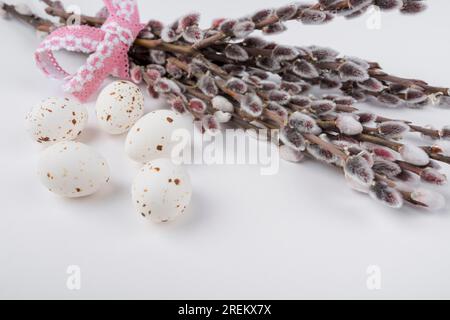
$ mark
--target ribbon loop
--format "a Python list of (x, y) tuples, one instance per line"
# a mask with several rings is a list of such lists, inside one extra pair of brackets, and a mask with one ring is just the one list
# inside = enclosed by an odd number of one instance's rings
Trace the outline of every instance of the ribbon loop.
[[(63, 90), (71, 93), (81, 101), (86, 101), (93, 93), (97, 91), (104, 79), (110, 75), (122, 78), (129, 79), (128, 51), (137, 36), (144, 26), (139, 21), (139, 14), (135, 0), (103, 0), (110, 14), (101, 28), (97, 28), (85, 26), (68, 26), (59, 28), (50, 34), (40, 45), (35, 54), (36, 63), (45, 74), (52, 78), (64, 80)], [(63, 70), (55, 58), (53, 53), (59, 50), (64, 50), (89, 54), (85, 64), (78, 69), (76, 73), (72, 75)]]

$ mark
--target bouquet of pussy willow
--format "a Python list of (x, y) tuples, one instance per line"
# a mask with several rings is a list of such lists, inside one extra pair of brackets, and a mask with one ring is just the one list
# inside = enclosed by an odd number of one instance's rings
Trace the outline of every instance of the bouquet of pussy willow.
[[(189, 113), (202, 122), (204, 131), (214, 134), (224, 127), (234, 127), (244, 129), (279, 129), (280, 154), (288, 161), (301, 161), (305, 156), (338, 168), (350, 186), (393, 208), (399, 208), (405, 203), (429, 209), (439, 209), (445, 205), (445, 198), (438, 193), (426, 188), (425, 184), (444, 185), (447, 181), (446, 176), (440, 172), (440, 163), (450, 164), (450, 158), (440, 140), (450, 139), (450, 127), (437, 128), (420, 126), (405, 120), (394, 120), (369, 112), (359, 111), (355, 104), (364, 101), (375, 106), (394, 108), (420, 108), (430, 105), (450, 107), (449, 89), (432, 86), (421, 80), (403, 78), (386, 73), (378, 63), (340, 54), (331, 48), (312, 46), (308, 47), (275, 43), (265, 36), (286, 31), (285, 21), (296, 20), (303, 24), (316, 25), (329, 23), (336, 17), (354, 18), (363, 14), (373, 5), (382, 11), (397, 10), (405, 14), (418, 13), (425, 9), (424, 1), (410, 0), (320, 0), (312, 4), (291, 4), (276, 8), (264, 9), (238, 19), (217, 19), (206, 29), (199, 28), (199, 14), (187, 14), (168, 26), (156, 20), (149, 21), (141, 30), (128, 51), (130, 77), (136, 83), (143, 83), (152, 97), (164, 96), (171, 107), (181, 113)], [(47, 14), (58, 19), (49, 19), (36, 15), (25, 5), (1, 5), (2, 15), (17, 18), (31, 24), (41, 33), (53, 32), (75, 15), (65, 10), (61, 2), (44, 0)], [(108, 17), (108, 11), (102, 8), (96, 16), (76, 15), (79, 24), (100, 28)], [(404, 142), (402, 138), (411, 134), (419, 134), (423, 141), (420, 146)], [(320, 95), (310, 92), (315, 87), (321, 88)], [(263, 37), (253, 36), (255, 30), (261, 31)]]

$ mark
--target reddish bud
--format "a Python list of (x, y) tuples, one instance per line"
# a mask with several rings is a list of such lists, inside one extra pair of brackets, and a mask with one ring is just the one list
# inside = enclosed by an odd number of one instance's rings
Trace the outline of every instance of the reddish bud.
[(161, 21), (155, 20), (150, 20), (147, 24), (147, 28), (151, 28), (150, 29), (153, 33), (160, 34), (164, 27), (164, 25)]
[(375, 159), (372, 169), (375, 173), (391, 178), (396, 176), (400, 174), (402, 170), (399, 165), (394, 162), (382, 159)]
[(279, 149), (280, 157), (284, 160), (290, 162), (298, 163), (304, 159), (304, 155), (303, 152), (295, 150), (286, 145), (282, 145)]
[(344, 166), (344, 171), (346, 175), (353, 180), (358, 181), (361, 185), (365, 185), (367, 186), (371, 185), (374, 179), (374, 174), (369, 164), (366, 159), (359, 155), (357, 156), (352, 156), (347, 159)]
[(260, 23), (264, 21), (273, 15), (273, 10), (271, 9), (265, 9), (258, 11), (251, 17), (252, 21), (256, 24)]
[(134, 66), (130, 71), (130, 75), (131, 79), (134, 83), (139, 84), (142, 82), (142, 68), (139, 66)]
[(400, 10), (401, 13), (406, 14), (416, 14), (421, 12), (425, 10), (426, 9), (426, 5), (424, 2), (415, 0), (411, 0), (409, 1), (404, 1), (403, 6)]
[(159, 93), (155, 91), (154, 87), (152, 85), (148, 85), (147, 88), (147, 92), (151, 98), (156, 99), (160, 98), (159, 97)]
[(377, 6), (382, 10), (386, 11), (400, 8), (403, 4), (402, 0), (375, 0), (374, 3)]
[(176, 41), (181, 37), (181, 33), (178, 33), (175, 29), (170, 26), (166, 26), (162, 29), (161, 34), (161, 38), (163, 41), (171, 43)]
[(258, 67), (268, 71), (276, 71), (280, 69), (281, 67), (280, 63), (275, 59), (274, 58), (261, 56), (256, 59), (256, 63)]
[(172, 63), (167, 63), (166, 66), (167, 73), (173, 78), (175, 79), (179, 79), (183, 76), (184, 72), (183, 70), (176, 65)]
[(184, 113), (186, 110), (184, 101), (179, 97), (176, 97), (169, 99), (168, 102), (172, 109), (177, 112), (180, 113)]
[(154, 88), (156, 92), (161, 93), (170, 93), (168, 92), (179, 93), (180, 91), (180, 89), (177, 84), (173, 82), (173, 81), (166, 78), (159, 78), (155, 83)]
[(273, 58), (279, 61), (289, 61), (294, 59), (298, 56), (298, 52), (295, 48), (287, 46), (279, 45), (273, 49), (272, 54)]
[(288, 92), (290, 94), (297, 95), (295, 94), (300, 94), (303, 90), (301, 84), (295, 83), (293, 82), (283, 81), (280, 86), (280, 90), (281, 89)]
[(205, 131), (207, 133), (213, 136), (218, 134), (219, 132), (220, 134), (221, 126), (220, 124), (214, 116), (210, 115), (207, 115), (202, 118), (202, 124)]
[(284, 21), (289, 20), (295, 16), (297, 12), (297, 7), (295, 4), (291, 4), (279, 8), (275, 11), (275, 15), (279, 18), (277, 19)]
[(320, 128), (317, 124), (315, 119), (310, 116), (305, 114), (301, 112), (295, 111), (297, 112), (292, 113), (290, 117), (288, 122), (290, 127), (294, 128), (301, 133), (308, 133), (317, 135), (321, 133), (321, 129)]
[(224, 20), (219, 26), (219, 30), (222, 32), (226, 34), (232, 34), (234, 26), (237, 22), (236, 20)]
[(307, 148), (308, 153), (316, 159), (327, 163), (337, 163), (339, 160), (339, 158), (329, 151), (315, 144), (309, 144), (308, 143)]
[(371, 123), (375, 121), (377, 117), (375, 114), (368, 112), (360, 112), (356, 114), (358, 116), (360, 123), (365, 124)]
[(164, 65), (166, 62), (166, 56), (165, 52), (158, 50), (150, 50), (150, 56), (153, 63), (160, 65)]
[(215, 19), (212, 21), (211, 28), (214, 29), (218, 29), (223, 22), (227, 20), (223, 18), (217, 18), (219, 19)]
[(339, 54), (338, 52), (333, 49), (325, 47), (314, 46), (310, 46), (309, 49), (311, 54), (316, 60), (321, 61), (334, 61), (335, 59)]
[(261, 100), (256, 94), (252, 93), (248, 94), (247, 94), (242, 98), (241, 103), (241, 108), (244, 112), (253, 117), (258, 117), (262, 114), (263, 108), (263, 104)]
[(305, 96), (299, 95), (294, 95), (296, 96), (291, 96), (290, 103), (301, 108), (306, 108), (310, 106), (311, 104), (311, 99)]
[(269, 92), (269, 94), (268, 99), (273, 102), (280, 103), (278, 104), (284, 105), (288, 103), (289, 103), (290, 97), (290, 96), (287, 92), (279, 90), (273, 90)]
[(274, 82), (266, 80), (264, 80), (259, 82), (259, 88), (260, 88), (264, 91), (269, 91), (274, 90), (278, 88), (278, 85)]
[(287, 123), (288, 119), (288, 111), (284, 107), (279, 104), (275, 102), (269, 102), (265, 110), (265, 116), (275, 121), (284, 125)]
[(230, 112), (230, 113), (234, 112), (234, 107), (232, 103), (227, 99), (225, 97), (219, 96), (217, 96), (213, 98), (211, 102), (214, 109), (225, 112)]
[(253, 48), (262, 48), (266, 46), (267, 44), (267, 42), (263, 39), (259, 37), (247, 37), (243, 42), (246, 47)]
[(305, 140), (301, 134), (301, 133), (294, 129), (290, 127), (285, 127), (281, 129), (280, 134), (280, 139), (284, 144), (297, 151), (301, 151), (305, 150), (306, 146), (306, 144)]
[(292, 70), (295, 74), (303, 78), (310, 79), (316, 78), (320, 75), (314, 65), (304, 60), (296, 60), (294, 63), (294, 67)]
[(431, 210), (440, 210), (445, 207), (446, 203), (445, 197), (439, 193), (430, 190), (424, 189), (416, 189), (410, 194), (411, 198), (414, 202), (414, 204), (425, 207)]
[(349, 96), (337, 96), (332, 99), (337, 105), (341, 105), (350, 106), (354, 104), (355, 103), (355, 99), (353, 97)]
[(378, 80), (374, 78), (370, 78), (366, 80), (358, 83), (358, 87), (364, 90), (366, 90), (372, 92), (380, 92), (384, 89), (384, 85)]
[(203, 32), (198, 26), (194, 25), (195, 26), (190, 26), (183, 30), (183, 37), (186, 41), (190, 43), (194, 43), (198, 42), (204, 38), (204, 34)]
[(198, 13), (193, 13), (186, 15), (179, 20), (179, 28), (184, 31), (185, 30), (190, 27), (194, 26), (198, 26), (200, 18), (200, 14)]
[(418, 166), (425, 166), (429, 164), (430, 160), (430, 159), (427, 153), (422, 149), (416, 146), (408, 144), (406, 144), (399, 148), (399, 152), (405, 162)]
[(338, 69), (340, 76), (343, 81), (358, 81), (356, 82), (364, 81), (370, 78), (366, 70), (354, 62), (348, 61), (340, 65)]
[(321, 11), (312, 9), (306, 9), (301, 12), (301, 14), (299, 18), (302, 22), (302, 23), (310, 25), (323, 23), (325, 21), (327, 17), (325, 13)]
[(318, 115), (322, 115), (330, 113), (334, 111), (336, 107), (336, 105), (333, 101), (327, 100), (317, 100), (312, 102), (311, 101), (310, 107), (314, 112), (314, 113)]
[(440, 130), (439, 134), (441, 138), (441, 139), (450, 140), (450, 126), (445, 126)]
[(214, 116), (219, 123), (225, 123), (229, 122), (232, 118), (232, 114), (227, 112), (224, 112), (219, 110), (215, 112), (214, 111)]
[(194, 98), (189, 101), (189, 107), (193, 112), (202, 114), (203, 113), (206, 111), (207, 107), (206, 103), (200, 99)]
[(386, 93), (384, 93), (378, 96), (377, 95), (377, 100), (382, 104), (387, 107), (393, 108), (398, 107), (402, 104), (402, 100), (396, 96), (392, 94)]
[(234, 92), (241, 94), (243, 94), (247, 92), (248, 88), (247, 84), (242, 80), (238, 78), (230, 78), (226, 83), (226, 87)]

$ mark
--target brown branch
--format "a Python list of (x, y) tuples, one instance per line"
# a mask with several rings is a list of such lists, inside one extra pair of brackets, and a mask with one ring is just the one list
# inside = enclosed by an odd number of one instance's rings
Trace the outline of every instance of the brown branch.
[(25, 15), (18, 12), (15, 7), (16, 6), (12, 5), (5, 4), (3, 2), (2, 6), (3, 10), (4, 10), (9, 14), (19, 20), (27, 24), (32, 26), (34, 28), (39, 31), (49, 32), (54, 25), (53, 24), (50, 20), (44, 19), (34, 14), (29, 15)]

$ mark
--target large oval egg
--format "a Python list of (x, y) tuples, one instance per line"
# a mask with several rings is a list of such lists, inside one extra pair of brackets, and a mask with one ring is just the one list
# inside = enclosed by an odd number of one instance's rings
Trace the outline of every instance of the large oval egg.
[(136, 210), (142, 217), (147, 218), (155, 222), (165, 222), (173, 220), (185, 212), (191, 200), (192, 192), (192, 188), (189, 176), (185, 168), (174, 164), (170, 159), (157, 159), (148, 163), (141, 168), (134, 180), (132, 187), (132, 199)]
[[(132, 159), (138, 162), (145, 163), (151, 160), (164, 157), (170, 158), (173, 150), (175, 146), (180, 146), (182, 150), (190, 144), (190, 136), (193, 131), (193, 120), (188, 116), (184, 116), (171, 110), (157, 110), (147, 114), (138, 121), (129, 132), (126, 141), (125, 150), (127, 155)], [(175, 134), (179, 138), (173, 139)], [(187, 138), (184, 134), (190, 135)], [(182, 139), (183, 135), (186, 139)]]
[(32, 109), (26, 117), (28, 131), (32, 138), (39, 143), (46, 144), (51, 144), (62, 141), (74, 140), (82, 131), (85, 127), (88, 119), (88, 112), (85, 106), (80, 104), (69, 98), (62, 98), (50, 97), (43, 101)]
[(100, 154), (90, 147), (78, 142), (68, 141), (54, 144), (42, 152), (38, 164), (38, 175), (43, 185), (52, 192), (64, 197), (68, 197), (72, 198), (90, 195), (99, 190), (105, 183), (109, 181), (110, 171), (106, 161)]
[(115, 81), (104, 88), (98, 97), (95, 108), (99, 125), (101, 129), (111, 134), (121, 134), (128, 131), (144, 113), (144, 98), (142, 93), (138, 86), (128, 81)]

